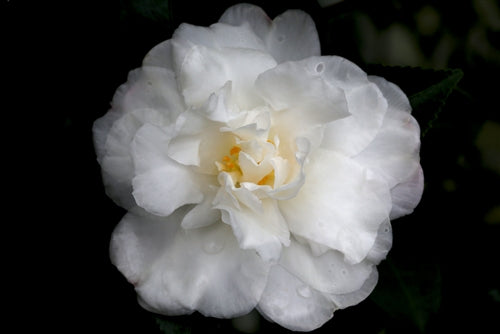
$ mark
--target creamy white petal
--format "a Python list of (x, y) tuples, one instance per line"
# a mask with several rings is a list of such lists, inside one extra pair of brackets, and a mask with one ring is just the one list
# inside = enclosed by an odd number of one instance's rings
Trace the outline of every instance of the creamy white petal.
[(264, 42), (266, 39), (271, 29), (272, 21), (260, 7), (251, 4), (243, 3), (229, 7), (223, 14), (219, 20), (219, 22), (226, 23), (235, 26), (239, 26), (248, 23), (256, 35), (260, 37)]
[(311, 287), (321, 292), (333, 294), (343, 294), (355, 291), (360, 288), (371, 273), (372, 264), (365, 261), (355, 264), (350, 264), (345, 261), (343, 254), (337, 251), (331, 250), (317, 256), (313, 254), (311, 248), (292, 239), (289, 247), (283, 249), (279, 264), (294, 275)]
[(289, 130), (292, 131), (298, 127), (305, 127), (323, 124), (348, 116), (347, 102), (343, 91), (326, 83), (320, 75), (315, 71), (310, 69), (310, 58), (302, 61), (283, 63), (268, 71), (260, 75), (255, 83), (258, 90), (261, 95), (270, 106), (276, 111), (282, 111), (282, 115), (278, 114), (273, 115), (275, 119), (280, 118), (275, 122), (281, 125), (281, 123), (287, 122), (286, 126), (293, 127)]
[(321, 54), (319, 38), (314, 22), (308, 14), (299, 10), (288, 10), (274, 19), (269, 33), (265, 41), (269, 51), (279, 63), (290, 61), (295, 61), (314, 56), (318, 56)]
[(319, 327), (332, 318), (333, 313), (336, 309), (336, 305), (321, 293), (313, 289), (279, 265), (274, 265), (271, 270), (266, 287), (257, 308), (262, 315), (286, 328), (296, 331), (310, 331)]
[(392, 227), (389, 219), (388, 219), (380, 225), (375, 242), (372, 248), (367, 255), (365, 261), (368, 261), (376, 265), (378, 265), (381, 261), (385, 259), (388, 253), (392, 246), (393, 236), (392, 231)]
[(114, 96), (112, 102), (112, 108), (124, 113), (143, 108), (154, 109), (162, 113), (170, 122), (174, 122), (177, 117), (185, 108), (182, 98), (179, 92), (174, 72), (167, 69), (158, 67), (145, 66), (130, 72), (126, 83), (119, 87)]
[(144, 281), (149, 275), (155, 261), (162, 256), (167, 245), (172, 242), (179, 226), (179, 222), (182, 218), (186, 210), (182, 209), (176, 211), (171, 215), (167, 217), (159, 217), (147, 214), (141, 215), (130, 213), (126, 214), (115, 228), (112, 235), (110, 245), (110, 255), (112, 263), (120, 270), (130, 283), (137, 285)]
[(349, 111), (351, 115), (347, 117), (330, 123), (325, 127), (323, 140), (321, 146), (328, 149), (343, 153), (348, 156), (354, 156), (363, 150), (374, 138), (377, 134), (381, 126), (386, 112), (388, 108), (387, 102), (378, 88), (375, 84), (367, 82), (367, 83), (351, 89), (345, 90), (345, 94)]
[(143, 60), (143, 66), (151, 66), (164, 68), (173, 71), (174, 69), (174, 64), (172, 50), (172, 44), (171, 40), (167, 40), (152, 48), (148, 53)]
[(142, 300), (146, 304), (152, 309), (168, 314), (178, 314), (196, 310), (206, 316), (222, 318), (230, 318), (248, 313), (255, 307), (260, 299), (266, 283), (269, 267), (254, 251), (241, 250), (232, 233), (230, 227), (222, 223), (218, 223), (207, 227), (190, 230), (179, 230), (172, 242), (166, 245), (161, 258), (154, 263), (148, 280), (142, 282), (136, 289)]
[(187, 104), (197, 107), (203, 105), (212, 93), (217, 91), (223, 87), (228, 81), (232, 81), (233, 98), (240, 107), (246, 109), (251, 109), (262, 102), (254, 88), (254, 82), (259, 74), (275, 66), (276, 64), (275, 60), (267, 54), (256, 50), (227, 48), (219, 49), (211, 49), (198, 45), (190, 48), (183, 60), (178, 75), (178, 79), (179, 83), (182, 88), (182, 93)]
[(204, 185), (202, 179), (186, 166), (180, 164), (169, 158), (166, 152), (167, 150), (169, 139), (168, 135), (158, 127), (146, 123), (137, 133), (132, 144), (132, 154), (134, 161), (136, 175), (132, 181), (133, 191), (133, 195), (138, 205), (151, 213), (162, 216), (168, 216), (179, 207), (186, 204), (198, 203), (203, 200), (203, 195), (202, 188)]
[(330, 300), (335, 303), (335, 305), (342, 309), (348, 307), (353, 306), (357, 304), (365, 299), (371, 294), (375, 287), (378, 281), (378, 273), (377, 268), (373, 265), (372, 270), (370, 275), (359, 289), (353, 292), (347, 294), (327, 295)]
[(349, 159), (331, 151), (316, 149), (305, 169), (306, 181), (296, 197), (279, 203), (282, 212), (289, 225), (291, 232), (342, 252), (348, 261), (357, 263), (364, 259), (374, 243), (379, 226), (389, 216), (390, 198), (381, 198), (379, 194), (386, 193), (377, 191), (376, 187), (387, 187), (385, 182), (372, 178), (365, 168)]
[(377, 85), (382, 92), (385, 97), (389, 102), (390, 108), (393, 110), (401, 111), (410, 113), (412, 108), (408, 99), (406, 95), (398, 86), (393, 83), (388, 81), (381, 77), (369, 75), (367, 80), (369, 80)]
[(221, 209), (222, 219), (226, 224), (231, 226), (236, 237), (242, 249), (254, 249), (264, 260), (274, 262), (278, 260), (281, 253), (282, 245), (287, 246), (290, 241), (289, 231), (276, 202), (271, 199), (260, 199), (242, 184), (242, 188), (235, 188), (230, 177), (227, 173), (222, 173), (220, 178), (222, 183), (229, 186), (220, 187), (219, 193), (214, 202), (216, 208)]
[(138, 129), (143, 125), (147, 123), (162, 125), (167, 125), (167, 120), (161, 113), (151, 109), (139, 109), (126, 113), (110, 112), (100, 119), (95, 122), (93, 130), (96, 143), (96, 151), (98, 151), (98, 160), (101, 165), (103, 182), (105, 186), (107, 194), (119, 205), (129, 210), (136, 205), (135, 201), (131, 195), (132, 189), (132, 179), (134, 176), (134, 167), (132, 158), (130, 152), (130, 145)]
[(220, 210), (214, 208), (213, 202), (215, 195), (213, 190), (209, 190), (205, 195), (203, 201), (193, 207), (184, 217), (182, 221), (181, 226), (186, 229), (190, 229), (208, 226), (214, 223), (221, 221), (221, 217)]
[(424, 178), (422, 168), (419, 166), (409, 178), (395, 186), (395, 187), (391, 189), (392, 202), (393, 202), (392, 210), (390, 214), (390, 219), (395, 219), (408, 214), (412, 213), (414, 209), (420, 201), (424, 187)]
[(199, 151), (201, 140), (200, 136), (176, 136), (169, 141), (168, 146), (168, 153), (169, 157), (178, 162), (185, 165), (199, 166), (200, 162)]

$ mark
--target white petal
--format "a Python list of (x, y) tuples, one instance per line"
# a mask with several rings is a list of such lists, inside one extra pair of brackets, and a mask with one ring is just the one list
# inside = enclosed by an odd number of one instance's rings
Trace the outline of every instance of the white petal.
[(406, 180), (391, 189), (391, 193), (393, 205), (390, 216), (392, 220), (411, 213), (420, 201), (423, 191), (424, 185), (423, 178), (423, 172), (421, 167), (418, 167), (412, 175)]
[(374, 140), (360, 153), (354, 157), (355, 161), (369, 168), (376, 173), (384, 178), (391, 188), (409, 178), (419, 166), (420, 134), (419, 126), (415, 119), (407, 112), (389, 110), (381, 128)]
[(208, 227), (190, 230), (179, 230), (173, 241), (166, 246), (162, 254), (162, 258), (155, 262), (147, 281), (143, 281), (136, 289), (142, 300), (151, 309), (167, 314), (187, 313), (197, 309), (202, 315), (223, 318), (230, 318), (248, 313), (255, 307), (264, 289), (269, 269), (269, 265), (262, 261), (255, 252), (241, 250), (230, 229), (227, 225), (220, 223)]
[(110, 244), (110, 255), (112, 263), (119, 269), (129, 282), (135, 285), (139, 284), (146, 279), (154, 262), (161, 257), (166, 246), (171, 243), (175, 235), (185, 210), (178, 210), (168, 217), (164, 218), (147, 214), (140, 215), (129, 213), (124, 216), (113, 232)]
[[(247, 189), (243, 183), (241, 188), (227, 187), (221, 187), (218, 193), (223, 193), (216, 197), (214, 203), (216, 208), (220, 209), (222, 214), (222, 220), (233, 228), (234, 233), (242, 249), (254, 249), (265, 261), (277, 261), (281, 253), (282, 245), (287, 246), (290, 242), (288, 229), (275, 200), (271, 199), (266, 199), (260, 200)], [(227, 200), (228, 194), (223, 194), (231, 191), (233, 199)], [(234, 205), (234, 198), (237, 199), (242, 205)], [(230, 183), (229, 176), (227, 176), (225, 183)]]
[(193, 46), (183, 59), (178, 78), (186, 103), (193, 106), (199, 106), (203, 105), (212, 93), (217, 91), (223, 87), (228, 81), (232, 81), (233, 95), (234, 100), (241, 108), (250, 109), (262, 103), (254, 88), (254, 82), (259, 74), (277, 65), (272, 57), (259, 51), (248, 49), (209, 49), (202, 46)]
[(386, 112), (388, 108), (387, 102), (376, 85), (368, 82), (365, 84), (345, 91), (350, 116), (330, 123), (325, 128), (324, 135), (322, 143), (322, 147), (342, 153), (348, 156), (354, 156), (363, 150), (374, 138), (378, 132), (382, 124)]
[(370, 276), (369, 276), (361, 287), (361, 288), (353, 292), (347, 294), (329, 295), (328, 298), (336, 304), (341, 309), (355, 305), (367, 298), (371, 293), (375, 287), (378, 281), (378, 272), (375, 266), (373, 266)]
[[(275, 114), (273, 118), (280, 118), (275, 123), (280, 124), (287, 122), (283, 127), (295, 127), (300, 128), (322, 124), (324, 124), (349, 115), (347, 108), (346, 100), (343, 91), (326, 83), (326, 82), (315, 70), (311, 69), (311, 63), (317, 61), (312, 58), (296, 62), (289, 62), (281, 64), (259, 76), (256, 82), (256, 86), (262, 96), (270, 105), (275, 111), (283, 111), (279, 114)], [(295, 132), (293, 128), (289, 131)]]
[(172, 45), (171, 40), (167, 40), (152, 48), (145, 57), (143, 61), (143, 66), (151, 66), (165, 68), (173, 71), (174, 67), (174, 64), (172, 50)]
[(119, 205), (129, 210), (136, 205), (132, 195), (132, 179), (134, 176), (134, 167), (130, 151), (130, 145), (138, 129), (146, 123), (162, 125), (167, 125), (168, 121), (162, 114), (155, 110), (151, 109), (138, 109), (127, 113), (120, 113), (114, 110), (109, 112), (103, 117), (95, 122), (93, 130), (98, 156), (98, 160), (101, 164), (103, 181), (106, 189), (106, 193)]
[(375, 76), (368, 76), (369, 80), (377, 85), (382, 92), (385, 97), (389, 102), (391, 109), (411, 113), (411, 106), (407, 96), (398, 86), (392, 83), (381, 77)]
[(208, 226), (216, 222), (220, 222), (221, 218), (220, 210), (214, 208), (213, 202), (215, 194), (205, 194), (203, 201), (192, 208), (185, 216), (182, 221), (181, 226), (185, 229), (190, 229)]
[(266, 288), (258, 305), (258, 310), (264, 316), (286, 328), (296, 331), (310, 331), (319, 327), (332, 318), (334, 312), (336, 308), (333, 302), (331, 301), (321, 293), (311, 288), (299, 279), (278, 265), (274, 265), (270, 272)]
[(318, 56), (321, 54), (319, 38), (314, 22), (308, 14), (299, 10), (288, 10), (274, 19), (269, 34), (266, 39), (266, 43), (269, 51), (279, 63), (299, 60), (314, 56)]
[(360, 288), (371, 273), (372, 264), (365, 261), (353, 265), (346, 262), (343, 255), (339, 251), (330, 250), (318, 256), (314, 255), (309, 247), (299, 243), (292, 239), (290, 246), (283, 249), (282, 256), (279, 263), (283, 267), (311, 287), (321, 292), (333, 294), (343, 294), (355, 291)]
[(204, 185), (202, 181), (193, 171), (186, 167), (169, 158), (166, 152), (168, 145), (169, 138), (161, 129), (152, 125), (145, 124), (137, 133), (132, 144), (132, 155), (134, 160), (136, 175), (132, 182), (133, 190), (133, 195), (138, 205), (151, 213), (162, 216), (168, 216), (179, 207), (186, 204), (198, 203), (202, 201), (203, 197), (203, 193), (201, 189)]
[(391, 224), (389, 218), (385, 222), (380, 225), (375, 242), (372, 248), (367, 255), (366, 260), (377, 265), (383, 260), (385, 259), (388, 253), (392, 246), (393, 237)]
[(112, 105), (113, 108), (125, 113), (138, 109), (154, 109), (162, 113), (168, 119), (170, 123), (173, 123), (177, 117), (186, 108), (178, 91), (177, 84), (174, 72), (164, 68), (156, 67), (144, 66), (129, 73), (128, 79), (126, 83), (118, 88), (113, 98)]
[(234, 26), (239, 26), (248, 23), (257, 36), (258, 36), (264, 41), (266, 40), (271, 28), (272, 21), (267, 15), (260, 7), (250, 4), (242, 3), (244, 4), (239, 4), (229, 7), (223, 14), (219, 20), (219, 22), (230, 24)]
[(169, 141), (168, 148), (168, 153), (169, 157), (178, 162), (185, 165), (199, 166), (200, 163), (199, 150), (201, 139), (199, 136), (176, 136)]
[(378, 187), (387, 187), (385, 182), (375, 179), (363, 168), (351, 160), (333, 152), (317, 148), (305, 170), (306, 181), (295, 198), (279, 202), (283, 214), (289, 225), (291, 232), (342, 252), (348, 261), (357, 263), (364, 259), (374, 243), (379, 226), (388, 217), (390, 205), (390, 198), (382, 198), (381, 195), (389, 192), (377, 190)]

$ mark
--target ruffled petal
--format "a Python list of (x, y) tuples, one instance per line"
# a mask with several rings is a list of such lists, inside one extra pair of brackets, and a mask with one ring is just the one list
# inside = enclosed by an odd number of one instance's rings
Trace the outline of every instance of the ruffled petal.
[(408, 214), (412, 213), (414, 209), (420, 201), (424, 187), (424, 178), (422, 168), (419, 166), (409, 178), (391, 189), (391, 193), (393, 205), (390, 215), (390, 219), (395, 219)]
[(287, 225), (279, 209), (276, 201), (272, 199), (260, 199), (242, 184), (240, 188), (234, 187), (230, 176), (226, 173), (221, 173), (220, 181), (223, 185), (215, 199), (214, 203), (215, 207), (221, 210), (222, 216), (222, 220), (227, 224), (231, 226), (237, 239), (242, 249), (254, 249), (264, 260), (274, 262), (278, 260), (281, 253), (282, 245), (288, 246), (290, 240)]
[(378, 273), (377, 268), (373, 265), (371, 273), (361, 287), (357, 290), (353, 292), (346, 294), (328, 295), (328, 297), (337, 307), (341, 309), (356, 305), (365, 299), (371, 294), (375, 287), (378, 281)]
[(156, 126), (145, 124), (137, 133), (132, 144), (132, 154), (134, 161), (136, 175), (132, 181), (133, 191), (133, 195), (138, 205), (154, 215), (167, 216), (179, 207), (186, 204), (198, 203), (203, 200), (203, 193), (201, 188), (204, 184), (203, 180), (187, 167), (180, 164), (169, 158), (166, 152), (168, 147), (169, 137), (166, 133)]
[(346, 294), (357, 290), (361, 287), (372, 271), (372, 264), (365, 261), (355, 264), (351, 264), (346, 262), (342, 253), (333, 250), (329, 250), (320, 255), (314, 255), (311, 248), (292, 239), (290, 246), (284, 249), (279, 264), (295, 276), (312, 288), (321, 292), (332, 294)]
[(315, 58), (311, 58), (301, 61), (283, 63), (260, 75), (255, 83), (259, 92), (266, 102), (276, 111), (282, 111), (282, 115), (275, 112), (274, 118), (279, 118), (275, 124), (287, 122), (286, 126), (302, 128), (323, 124), (345, 117), (349, 115), (346, 98), (342, 90), (329, 85), (314, 68), (318, 62)]
[(259, 312), (264, 316), (286, 328), (296, 331), (310, 331), (319, 327), (332, 318), (336, 306), (323, 294), (313, 289), (279, 265), (274, 265), (270, 272), (266, 288), (258, 305)]
[(272, 21), (260, 7), (251, 4), (243, 3), (243, 4), (239, 4), (229, 7), (223, 14), (219, 20), (219, 22), (226, 23), (235, 26), (239, 26), (248, 23), (255, 33), (259, 37), (265, 42), (271, 29)]
[(205, 194), (203, 201), (193, 207), (184, 217), (182, 221), (181, 226), (186, 229), (190, 229), (208, 226), (221, 220), (220, 210), (214, 208), (213, 202), (215, 196), (214, 191), (210, 189), (210, 191)]
[(152, 48), (145, 57), (142, 64), (144, 66), (148, 66), (159, 67), (167, 69), (173, 71), (174, 69), (174, 63), (172, 51), (172, 44), (171, 40), (167, 40)]
[(237, 26), (248, 24), (253, 30), (265, 43), (269, 52), (280, 63), (287, 61), (294, 61), (304, 59), (313, 56), (318, 56), (321, 54), (318, 34), (314, 22), (308, 14), (299, 10), (289, 10), (278, 16), (272, 21), (260, 7), (248, 4), (238, 4), (227, 9), (218, 21)]
[(230, 48), (218, 49), (210, 49), (197, 45), (192, 47), (183, 59), (178, 76), (179, 83), (182, 88), (182, 93), (187, 104), (193, 106), (198, 107), (202, 106), (212, 93), (221, 89), (228, 81), (232, 81), (232, 96), (236, 104), (243, 109), (251, 109), (257, 105), (261, 104), (261, 100), (254, 88), (254, 82), (259, 74), (275, 66), (276, 64), (275, 60), (267, 54), (256, 50), (248, 49), (234, 49)]
[(305, 12), (298, 10), (288, 10), (274, 19), (269, 34), (266, 39), (266, 44), (271, 55), (280, 63), (288, 61), (295, 61), (314, 56), (319, 56), (321, 52), (319, 39), (315, 24), (311, 17)]
[(292, 233), (296, 234), (339, 251), (343, 253), (347, 261), (357, 263), (364, 259), (374, 243), (379, 227), (388, 217), (391, 199), (388, 195), (381, 197), (389, 192), (377, 190), (388, 186), (384, 182), (376, 178), (364, 168), (351, 160), (333, 152), (321, 149), (317, 149), (311, 157), (309, 163), (305, 168), (306, 181), (295, 198), (280, 202), (280, 207)]
[(389, 219), (388, 219), (380, 225), (375, 242), (372, 248), (367, 255), (366, 260), (376, 265), (378, 265), (381, 261), (385, 259), (388, 253), (392, 246), (393, 237), (392, 232), (392, 227)]
[(151, 268), (147, 280), (143, 280), (136, 288), (144, 306), (153, 311), (165, 314), (185, 314), (196, 310), (206, 316), (222, 318), (229, 318), (239, 316), (250, 312), (257, 304), (260, 299), (265, 286), (269, 270), (269, 266), (253, 251), (241, 250), (232, 233), (230, 227), (219, 222), (208, 227), (189, 230), (180, 229), (171, 242), (164, 246), (161, 258), (157, 260)]

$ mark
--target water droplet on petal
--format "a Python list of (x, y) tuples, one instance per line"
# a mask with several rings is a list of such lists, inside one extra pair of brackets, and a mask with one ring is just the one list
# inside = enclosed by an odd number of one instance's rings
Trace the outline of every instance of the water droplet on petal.
[(301, 296), (305, 298), (307, 298), (311, 297), (312, 293), (312, 292), (309, 286), (307, 285), (303, 285), (298, 288), (297, 289), (297, 293)]
[(325, 67), (324, 63), (320, 62), (322, 63), (318, 63), (315, 69), (316, 72), (318, 73), (322, 73), (324, 71)]
[(221, 252), (224, 247), (224, 243), (217, 240), (209, 239), (211, 240), (209, 240), (203, 244), (203, 250), (208, 254), (216, 254), (220, 252)]

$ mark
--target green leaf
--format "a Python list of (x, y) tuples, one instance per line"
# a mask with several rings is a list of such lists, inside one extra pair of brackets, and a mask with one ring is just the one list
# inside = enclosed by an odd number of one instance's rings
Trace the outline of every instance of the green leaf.
[(435, 264), (425, 264), (407, 263), (407, 268), (401, 265), (397, 264), (391, 259), (388, 259), (379, 266), (380, 279), (378, 284), (371, 296), (372, 300), (393, 318), (409, 321), (419, 332), (424, 333), (428, 322), (432, 314), (435, 314), (439, 310), (441, 299), (441, 277), (439, 267)]
[(160, 331), (166, 334), (191, 334), (191, 328), (181, 323), (177, 322), (170, 321), (165, 318), (155, 317), (156, 322), (159, 327)]
[(463, 72), (459, 69), (435, 70), (410, 67), (396, 67), (377, 65), (370, 65), (366, 67), (367, 73), (380, 76), (398, 85), (409, 98), (413, 110), (412, 114), (417, 120), (421, 126), (422, 136), (425, 136), (429, 130), (433, 127), (446, 102), (450, 95), (457, 87), (457, 85), (463, 76)]
[(122, 12), (122, 16), (136, 15), (145, 19), (152, 22), (166, 22), (172, 19), (172, 11), (171, 6), (169, 0), (122, 0), (121, 3)]
[(463, 76), (463, 72), (457, 68), (453, 70), (442, 71), (444, 76), (441, 80), (417, 93), (411, 95), (409, 99), (415, 114), (422, 112), (427, 109), (431, 109), (433, 112), (432, 118), (427, 121), (427, 124), (423, 124), (422, 133), (423, 137), (432, 127), (448, 98)]

